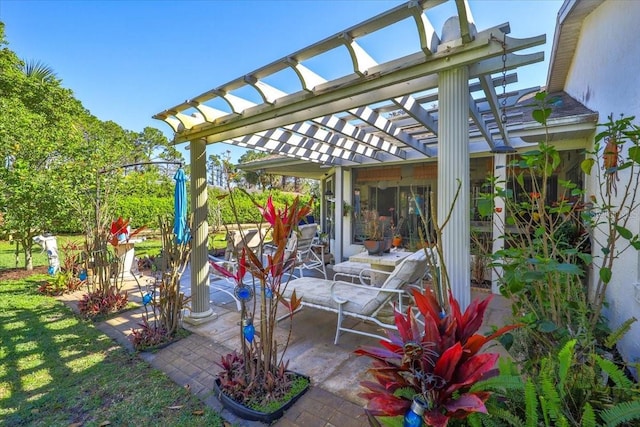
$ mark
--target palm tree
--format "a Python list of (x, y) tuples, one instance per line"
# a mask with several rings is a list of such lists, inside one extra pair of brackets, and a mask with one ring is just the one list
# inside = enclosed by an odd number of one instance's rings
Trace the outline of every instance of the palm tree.
[(27, 77), (35, 79), (41, 82), (51, 82), (57, 79), (57, 76), (53, 69), (49, 66), (40, 61), (34, 60), (24, 61), (22, 68), (22, 70)]

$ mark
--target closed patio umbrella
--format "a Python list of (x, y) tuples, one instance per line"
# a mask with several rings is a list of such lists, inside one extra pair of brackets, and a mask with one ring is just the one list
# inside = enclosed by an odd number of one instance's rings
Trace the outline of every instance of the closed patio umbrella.
[(189, 241), (191, 237), (190, 235), (190, 231), (187, 226), (187, 204), (186, 177), (183, 169), (179, 168), (175, 174), (174, 179), (176, 182), (174, 196), (174, 232), (177, 244), (183, 244)]

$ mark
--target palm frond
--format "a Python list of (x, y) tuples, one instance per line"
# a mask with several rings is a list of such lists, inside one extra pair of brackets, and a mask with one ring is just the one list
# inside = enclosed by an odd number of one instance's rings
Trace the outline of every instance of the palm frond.
[(559, 367), (558, 370), (558, 389), (561, 396), (564, 396), (564, 386), (567, 375), (573, 359), (574, 353), (574, 349), (577, 341), (575, 340), (571, 340), (565, 344), (558, 354)]
[(613, 362), (609, 360), (605, 359), (598, 355), (593, 355), (598, 365), (618, 387), (622, 388), (627, 389), (633, 388), (634, 384), (630, 379), (626, 377), (625, 373)]
[(49, 66), (40, 61), (34, 60), (24, 61), (23, 71), (26, 76), (33, 79), (43, 82), (49, 82), (55, 80), (57, 76), (53, 69)]
[(608, 348), (613, 348), (616, 344), (630, 329), (633, 323), (637, 321), (636, 317), (631, 317), (621, 324), (617, 329), (613, 331), (609, 334), (603, 344)]
[(562, 405), (561, 392), (559, 393), (552, 377), (556, 373), (550, 363), (543, 363), (543, 368), (546, 367), (547, 369), (541, 372), (540, 384), (541, 386), (542, 396), (540, 396), (540, 401), (543, 415), (546, 421), (549, 418), (554, 421), (558, 421), (562, 416)]
[(498, 406), (491, 405), (487, 405), (488, 416), (482, 414), (483, 422), (485, 417), (490, 418), (494, 418), (499, 419), (503, 421), (508, 425), (515, 427), (525, 427), (525, 422), (518, 416), (510, 411)]

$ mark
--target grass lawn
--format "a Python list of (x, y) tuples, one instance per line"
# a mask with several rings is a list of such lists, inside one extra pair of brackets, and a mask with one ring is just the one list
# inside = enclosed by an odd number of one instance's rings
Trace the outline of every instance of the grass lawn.
[[(139, 257), (148, 256), (156, 256), (160, 254), (162, 247), (162, 243), (160, 238), (147, 238), (146, 240), (135, 244), (135, 256)], [(0, 270), (12, 268), (16, 268), (16, 258), (15, 254), (16, 244), (5, 241), (0, 241)], [(72, 235), (70, 236), (57, 236), (58, 249), (61, 261), (64, 255), (63, 251), (65, 246), (69, 241), (81, 245), (84, 241), (84, 237), (80, 235)], [(226, 247), (226, 234), (222, 231), (209, 236), (209, 243), (211, 248), (218, 249), (222, 249)], [(34, 244), (32, 251), (34, 266), (43, 266), (48, 265), (47, 255), (41, 251), (40, 246)], [(18, 255), (18, 267), (24, 268), (24, 254), (21, 249)]]
[(80, 320), (63, 303), (37, 293), (37, 286), (46, 276), (36, 275), (20, 280), (7, 280), (0, 282), (0, 425), (59, 426), (98, 426), (102, 425), (161, 426), (222, 426), (223, 422), (218, 415), (185, 389), (177, 385), (162, 373), (123, 349), (88, 322)]

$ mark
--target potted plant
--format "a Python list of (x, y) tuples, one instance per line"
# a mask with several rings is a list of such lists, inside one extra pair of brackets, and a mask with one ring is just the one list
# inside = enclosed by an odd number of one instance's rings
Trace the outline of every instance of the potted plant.
[[(288, 301), (281, 297), (296, 264), (296, 251), (288, 247), (292, 233), (296, 233), (298, 224), (312, 209), (312, 201), (303, 204), (297, 197), (292, 204), (281, 209), (276, 208), (270, 196), (264, 207), (251, 200), (271, 227), (270, 233), (272, 240), (270, 244), (273, 249), (269, 255), (261, 256), (244, 247), (238, 258), (237, 266), (232, 271), (215, 263), (210, 264), (221, 274), (235, 281), (235, 293), (241, 304), (241, 317), (238, 322), (242, 348), (223, 357), (218, 364), (222, 369), (218, 374), (214, 386), (215, 392), (223, 405), (240, 417), (269, 423), (282, 416), (283, 412), (308, 389), (309, 377), (287, 370), (288, 361), (284, 359), (292, 326), (293, 314), (301, 305), (294, 291)], [(289, 332), (284, 339), (279, 340), (276, 333), (277, 322), (288, 318)], [(244, 280), (247, 273), (251, 274), (251, 279)], [(283, 308), (285, 313), (278, 313), (279, 308)], [(229, 197), (233, 209), (233, 197)]]
[(391, 228), (391, 232), (393, 237), (392, 244), (396, 248), (401, 246), (403, 238), (402, 237), (401, 230), (404, 223), (404, 217), (400, 217), (400, 218), (397, 224), (392, 224)]
[[(481, 347), (520, 325), (508, 325), (487, 336), (477, 333), (490, 300), (491, 296), (481, 301), (475, 300), (463, 314), (457, 302), (450, 292), (448, 308), (439, 303), (432, 291), (420, 292), (417, 288), (414, 292), (416, 307), (409, 307), (405, 314), (396, 310), (394, 314), (398, 331), (389, 331), (389, 341), (380, 340), (381, 347), (361, 347), (354, 353), (374, 359), (370, 372), (376, 381), (365, 381), (360, 384), (368, 390), (360, 395), (368, 400), (366, 411), (372, 426), (389, 425), (421, 426), (426, 425), (444, 427), (452, 418), (461, 419), (475, 412), (487, 413), (484, 402), (491, 396), (489, 392), (472, 390), (473, 385), (498, 373), (493, 368), (500, 355), (496, 353), (480, 352)], [(416, 318), (415, 309), (420, 313), (421, 325)], [(396, 418), (380, 420), (375, 417)]]
[(381, 254), (385, 251), (389, 250), (391, 246), (391, 239), (385, 239), (385, 223), (379, 215), (377, 210), (371, 209), (364, 209), (362, 213), (362, 219), (364, 230), (364, 234), (363, 245), (370, 255), (374, 255)]
[[(120, 217), (112, 222), (109, 228), (98, 225), (92, 231), (92, 235), (86, 238), (85, 246), (88, 254), (83, 275), (92, 279), (86, 281), (88, 291), (81, 299), (78, 304), (78, 309), (83, 317), (93, 319), (119, 311), (126, 307), (128, 303), (128, 293), (122, 289), (124, 283), (126, 270), (124, 255), (130, 246), (130, 239), (144, 229), (144, 226), (131, 231), (129, 225), (129, 221)], [(113, 247), (113, 251), (109, 248), (109, 244)]]
[(138, 328), (132, 330), (129, 338), (135, 349), (141, 351), (158, 349), (186, 335), (189, 332), (181, 328), (183, 310), (190, 309), (191, 298), (186, 296), (180, 290), (180, 280), (187, 267), (191, 250), (191, 239), (179, 242), (173, 230), (173, 221), (169, 221), (164, 218), (159, 218), (159, 222), (162, 240), (162, 255), (157, 260), (156, 282), (152, 285), (142, 286), (136, 274), (133, 276), (136, 282), (144, 309), (144, 313)]
[(347, 201), (343, 202), (343, 216), (345, 217), (349, 217), (351, 214), (353, 210), (353, 208)]

